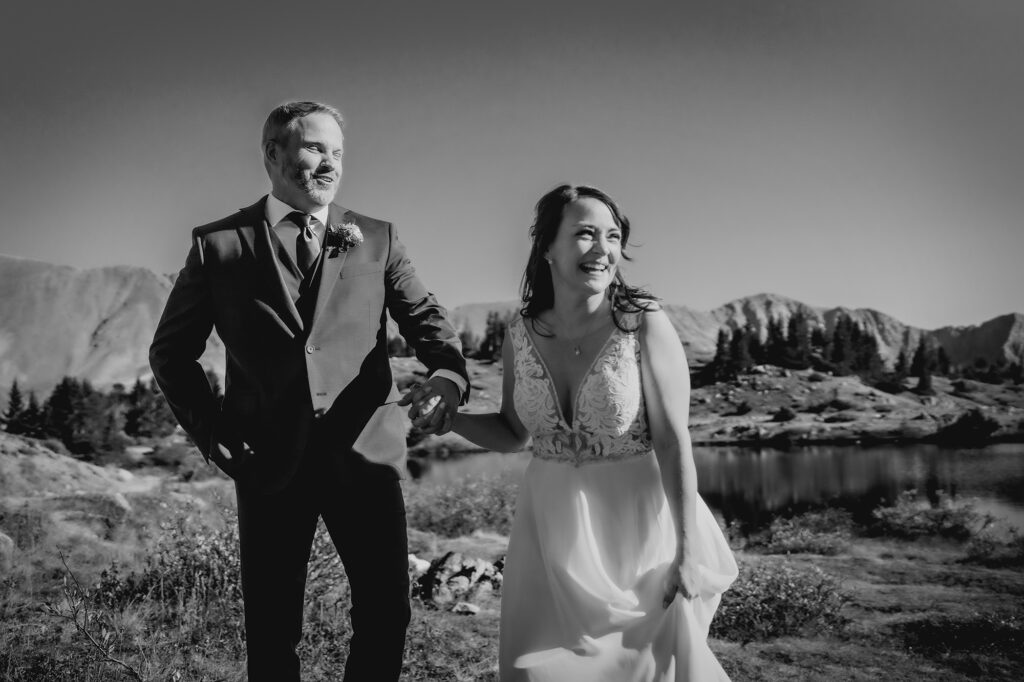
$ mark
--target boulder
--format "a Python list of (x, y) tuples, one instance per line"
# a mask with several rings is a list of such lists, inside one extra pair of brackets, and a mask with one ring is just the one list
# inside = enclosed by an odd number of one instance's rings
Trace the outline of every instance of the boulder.
[(501, 568), (504, 562), (494, 564), (482, 559), (465, 557), (459, 552), (449, 552), (431, 563), (429, 568), (413, 583), (413, 596), (425, 602), (440, 606), (453, 602), (470, 600), (491, 592), (501, 584)]
[(430, 562), (423, 559), (419, 559), (416, 555), (410, 553), (408, 556), (409, 568), (411, 575), (415, 578), (417, 578), (425, 573), (430, 567)]

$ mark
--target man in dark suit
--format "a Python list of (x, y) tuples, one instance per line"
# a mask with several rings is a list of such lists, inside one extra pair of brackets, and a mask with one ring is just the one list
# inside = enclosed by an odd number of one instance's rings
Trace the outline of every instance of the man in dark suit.
[[(392, 225), (332, 204), (341, 177), (343, 142), (340, 114), (331, 106), (313, 102), (292, 102), (274, 109), (263, 128), (262, 148), (273, 191), (250, 207), (193, 231), (193, 245), (171, 292), (151, 346), (150, 360), (155, 377), (179, 421), (205, 455), (236, 481), (249, 680), (299, 680), (299, 661), (295, 650), (301, 635), (306, 568), (318, 516), (323, 518), (351, 584), (353, 635), (344, 680), (397, 680), (401, 670), (406, 628), (410, 617), (405, 511), (399, 481), (405, 458), (405, 436), (400, 405), (409, 405), (415, 423), (429, 432), (445, 431), (468, 386), (461, 346), (445, 312), (419, 280)], [(401, 400), (392, 378), (386, 348), (386, 310), (432, 374), (428, 380)], [(224, 399), (218, 404), (198, 360), (214, 327), (227, 349)]]

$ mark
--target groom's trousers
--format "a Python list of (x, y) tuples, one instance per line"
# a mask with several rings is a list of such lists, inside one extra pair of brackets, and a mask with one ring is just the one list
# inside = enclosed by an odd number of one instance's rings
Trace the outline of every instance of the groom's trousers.
[(300, 680), (299, 661), (296, 649), (301, 637), (307, 565), (318, 517), (322, 517), (343, 564), (350, 585), (352, 636), (345, 671), (344, 682), (397, 681), (401, 672), (406, 631), (410, 618), (407, 538), (404, 503), (398, 478), (391, 466), (372, 464), (353, 452), (331, 452), (332, 439), (322, 432), (316, 434), (296, 477), (279, 493), (263, 494), (248, 488), (243, 480), (236, 482), (249, 682), (284, 682)]

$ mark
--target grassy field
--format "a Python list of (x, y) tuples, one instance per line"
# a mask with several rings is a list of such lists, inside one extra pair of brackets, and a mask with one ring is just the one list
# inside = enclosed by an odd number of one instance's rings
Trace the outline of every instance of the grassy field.
[[(14, 681), (185, 681), (244, 680), (244, 645), (230, 482), (218, 477), (186, 481), (159, 470), (124, 472), (88, 465), (6, 436), (0, 442), (0, 531), (12, 540), (0, 586), (0, 679)], [(770, 527), (731, 538), (741, 564), (741, 577), (725, 596), (713, 627), (711, 645), (733, 680), (1024, 680), (1024, 541), (968, 507), (942, 499), (934, 505), (909, 494), (858, 523), (840, 509), (823, 509), (792, 519), (777, 519)], [(406, 483), (411, 548), (420, 558), (437, 559), (451, 551), (492, 562), (504, 555), (516, 488), (508, 479), (480, 479), (439, 487)], [(403, 680), (495, 680), (500, 591), (482, 591), (473, 597), (479, 613), (464, 616), (434, 602), (415, 600)], [(304, 680), (340, 679), (346, 654), (348, 587), (329, 542), (322, 532), (317, 537), (309, 574), (305, 635), (301, 648)]]

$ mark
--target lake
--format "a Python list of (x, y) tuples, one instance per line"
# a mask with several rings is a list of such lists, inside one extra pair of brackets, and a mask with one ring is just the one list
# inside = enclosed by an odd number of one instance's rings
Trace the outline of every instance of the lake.
[[(825, 504), (845, 506), (855, 513), (866, 514), (884, 500), (892, 500), (902, 491), (912, 487), (934, 499), (941, 490), (958, 502), (971, 501), (977, 508), (1024, 530), (1024, 444), (1002, 444), (973, 449), (956, 449), (925, 445), (865, 447), (851, 446), (816, 446), (787, 450), (728, 447), (694, 447), (700, 493), (711, 507), (727, 522), (735, 521), (752, 528), (764, 525), (777, 515), (788, 515)], [(447, 462), (433, 462), (419, 480), (444, 484), (468, 476), (521, 475), (530, 459), (529, 451), (514, 454), (482, 453)]]

